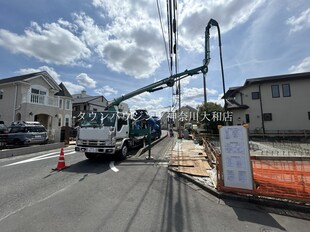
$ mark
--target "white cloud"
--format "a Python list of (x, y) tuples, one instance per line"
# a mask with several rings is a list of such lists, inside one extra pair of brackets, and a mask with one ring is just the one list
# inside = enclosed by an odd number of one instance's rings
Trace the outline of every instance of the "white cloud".
[(72, 82), (64, 81), (63, 83), (67, 89), (70, 93), (71, 94), (77, 94), (81, 92), (83, 89), (84, 91), (84, 87), (80, 85), (73, 84)]
[(290, 30), (290, 32), (296, 32), (304, 29), (310, 27), (310, 8), (308, 8), (308, 9), (300, 13), (301, 14), (297, 17), (293, 16), (288, 19), (286, 23), (289, 25), (293, 26), (292, 27)]
[(34, 68), (27, 68), (21, 69), (18, 71), (16, 72), (19, 74), (26, 74), (38, 72), (45, 71), (49, 73), (49, 75), (53, 77), (53, 78), (56, 82), (56, 83), (60, 84), (61, 81), (59, 77), (61, 76), (51, 67), (46, 66), (42, 66), (36, 69)]
[[(192, 75), (194, 76), (189, 76), (183, 79), (181, 79), (181, 87), (184, 87), (191, 83), (192, 81), (200, 77), (197, 75)], [(200, 76), (201, 78), (201, 75)]]
[(223, 95), (224, 94), (219, 94), (216, 98), (212, 98), (208, 99), (208, 102), (212, 102), (220, 105), (223, 107), (224, 107), (224, 100), (222, 99)]
[[(81, 22), (88, 22), (88, 31), (94, 31), (98, 34), (102, 34), (101, 38), (106, 43), (86, 42), (96, 46), (96, 50), (102, 57), (109, 68), (115, 71), (125, 73), (136, 78), (145, 78), (150, 76), (160, 65), (165, 59), (164, 48), (161, 29), (159, 24), (157, 8), (155, 2), (142, 0), (131, 0), (127, 1), (117, 0), (113, 1), (97, 0), (93, 0), (93, 5), (102, 11), (102, 16), (111, 22), (104, 28), (106, 33), (102, 33), (103, 27), (101, 29), (85, 16)], [(248, 21), (250, 17), (258, 8), (262, 6), (265, 0), (256, 0), (252, 1), (244, 0), (216, 1), (209, 1), (208, 4), (195, 0), (180, 1), (178, 9), (179, 46), (191, 51), (204, 52), (204, 31), (208, 22), (211, 17), (217, 19), (220, 25), (222, 33), (224, 33), (239, 25)], [(163, 23), (166, 31), (166, 3), (160, 0), (162, 9)], [(83, 36), (87, 39), (91, 36)]]
[(290, 72), (293, 73), (309, 72), (310, 70), (310, 56), (305, 58), (304, 58), (300, 64), (296, 65), (292, 65), (289, 69)]
[(35, 22), (32, 22), (30, 27), (25, 30), (23, 35), (16, 34), (4, 29), (0, 29), (0, 46), (4, 47), (14, 53), (21, 53), (31, 57), (34, 57), (43, 62), (64, 65), (68, 65), (81, 64), (82, 60), (89, 57), (91, 53), (85, 44), (76, 36), (70, 31), (65, 28), (68, 27), (73, 28), (72, 24), (63, 20), (59, 20), (58, 23), (46, 23), (41, 26)]
[[(202, 88), (198, 88), (194, 87), (192, 88), (184, 88), (184, 89), (181, 96), (182, 96), (182, 100), (192, 100), (196, 98), (200, 98), (204, 96), (204, 89)], [(207, 98), (209, 94), (210, 95), (215, 95), (219, 92), (215, 91), (217, 90), (211, 89), (206, 88), (207, 92)]]
[[(179, 13), (179, 39), (180, 45), (185, 47), (187, 50), (199, 52), (204, 52), (204, 35), (205, 29), (210, 19), (213, 18), (218, 22), (222, 33), (229, 31), (239, 25), (248, 21), (251, 15), (260, 7), (264, 4), (265, 0), (255, 0), (251, 1), (245, 0), (222, 0), (203, 2), (205, 1), (185, 0), (180, 2)], [(213, 35), (214, 31), (210, 31), (211, 35)]]
[(164, 98), (162, 97), (154, 97), (154, 95), (150, 93), (146, 92), (145, 92), (141, 94), (125, 101), (129, 106), (131, 111), (132, 112), (137, 109), (146, 109), (149, 113), (149, 114), (153, 116), (153, 115), (160, 116), (162, 112), (167, 111), (167, 108), (162, 105), (164, 100)]
[[(138, 78), (147, 78), (153, 74), (166, 59), (164, 44), (155, 1), (137, 0), (130, 0), (126, 1), (120, 0), (109, 1), (103, 0), (93, 0), (92, 4), (96, 7), (103, 19), (100, 23), (84, 13), (73, 13), (73, 22), (69, 22), (61, 18), (56, 22), (39, 25), (35, 22), (21, 34), (15, 34), (7, 30), (0, 29), (0, 45), (15, 53), (22, 53), (48, 63), (67, 65), (82, 65), (87, 67), (91, 66), (86, 64), (84, 59), (89, 59), (91, 54), (96, 54), (111, 70)], [(263, 4), (266, 0), (255, 0), (251, 1), (245, 0), (211, 1), (207, 3), (195, 0), (182, 0), (178, 6), (179, 26), (179, 46), (189, 50), (203, 52), (204, 40), (204, 31), (207, 23), (211, 17), (217, 19), (223, 33), (247, 21), (252, 14)], [(166, 4), (164, 0), (160, 1), (164, 30), (166, 30)]]
[(88, 32), (94, 31), (102, 35), (100, 39), (105, 42), (96, 41), (85, 32), (83, 37), (87, 44), (94, 46), (97, 53), (101, 56), (103, 60), (109, 68), (117, 72), (121, 72), (136, 78), (146, 78), (153, 74), (156, 69), (160, 67), (161, 62), (165, 59), (164, 47), (159, 23), (157, 13), (156, 3), (148, 1), (123, 1), (119, 0), (111, 1), (104, 1), (97, 0), (92, 3), (102, 11), (103, 16), (111, 22), (103, 28), (98, 27), (88, 16), (78, 17), (81, 25), (88, 25)]
[(96, 86), (96, 81), (94, 80), (85, 73), (80, 73), (82, 74), (79, 74), (76, 78), (79, 84), (86, 87), (95, 88)]
[(103, 86), (102, 88), (98, 89), (95, 90), (96, 93), (104, 96), (107, 97), (111, 95), (119, 93), (118, 92), (118, 91), (108, 85)]

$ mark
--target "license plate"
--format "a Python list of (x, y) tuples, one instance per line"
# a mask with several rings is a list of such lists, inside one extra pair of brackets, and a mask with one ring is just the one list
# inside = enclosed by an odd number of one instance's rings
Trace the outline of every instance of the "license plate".
[(97, 152), (96, 148), (87, 148), (87, 152), (93, 152), (93, 153)]

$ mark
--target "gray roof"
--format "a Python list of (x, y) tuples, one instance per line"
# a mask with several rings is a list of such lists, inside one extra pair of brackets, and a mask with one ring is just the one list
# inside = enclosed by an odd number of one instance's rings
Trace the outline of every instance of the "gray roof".
[(63, 83), (60, 83), (59, 86), (61, 89), (61, 91), (60, 91), (54, 95), (58, 96), (62, 96), (66, 97), (73, 98), (72, 96)]
[(86, 103), (90, 102), (99, 98), (102, 98), (102, 100), (105, 99), (103, 96), (88, 96), (84, 97), (76, 98), (73, 99), (73, 103), (76, 104)]
[(42, 76), (42, 77), (46, 78), (46, 79), (55, 89), (60, 90), (62, 90), (61, 89), (52, 77), (45, 71), (40, 71), (42, 72), (38, 72), (22, 75), (6, 78), (0, 79), (0, 84), (5, 84), (22, 81), (26, 81), (31, 78), (38, 76)]
[(286, 74), (284, 75), (271, 76), (255, 78), (246, 79), (246, 80), (243, 86), (232, 87), (230, 88), (229, 89), (222, 98), (223, 100), (224, 96), (226, 99), (230, 97), (234, 97), (237, 92), (244, 87), (253, 84), (262, 83), (275, 82), (282, 81), (297, 80), (306, 79), (310, 79), (310, 72), (305, 72), (303, 73)]
[(229, 109), (246, 109), (250, 107), (246, 105), (242, 105), (236, 102), (235, 100), (231, 99), (226, 99), (226, 108)]
[(310, 72), (305, 72), (303, 73), (286, 74), (284, 75), (271, 76), (255, 78), (247, 79), (245, 82), (244, 86), (254, 83), (274, 82), (278, 81), (289, 80), (306, 79), (310, 79)]
[[(192, 111), (196, 112), (198, 110), (188, 105), (185, 106), (183, 106), (180, 108), (181, 112), (184, 108), (190, 109), (188, 110)], [(179, 109), (175, 110), (178, 112)]]

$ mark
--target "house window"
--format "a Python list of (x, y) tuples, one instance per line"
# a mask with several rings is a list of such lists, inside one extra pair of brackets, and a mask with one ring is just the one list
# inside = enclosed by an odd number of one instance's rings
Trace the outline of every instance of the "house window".
[(60, 117), (58, 120), (58, 126), (61, 127), (62, 123), (62, 119)]
[(65, 118), (65, 126), (69, 126), (69, 118)]
[(87, 109), (87, 105), (84, 105), (84, 111), (88, 110)]
[(3, 99), (3, 90), (0, 90), (0, 100)]
[(284, 84), (282, 85), (283, 97), (290, 97), (291, 96), (290, 85), (288, 84)]
[(279, 98), (280, 96), (279, 85), (272, 85), (271, 87), (272, 93), (272, 97), (275, 98)]
[(59, 99), (59, 108), (61, 109), (62, 108), (63, 100), (61, 99)]
[(252, 92), (252, 98), (253, 100), (261, 98), (260, 97), (260, 92)]
[(308, 118), (310, 121), (310, 112), (308, 112)]
[(97, 108), (93, 108), (93, 112), (97, 112)]
[(250, 123), (250, 118), (249, 114), (247, 114), (245, 115), (246, 123)]
[(70, 110), (71, 105), (71, 101), (70, 100), (66, 100), (66, 110)]
[(272, 113), (264, 113), (263, 116), (263, 120), (266, 121), (272, 121)]
[(31, 102), (33, 103), (37, 103), (44, 104), (45, 102), (45, 96), (47, 95), (46, 91), (43, 91), (39, 89), (33, 88), (31, 88)]

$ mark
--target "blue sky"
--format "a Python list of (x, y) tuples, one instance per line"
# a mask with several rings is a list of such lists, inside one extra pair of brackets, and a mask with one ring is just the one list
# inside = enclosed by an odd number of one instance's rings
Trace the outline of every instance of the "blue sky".
[[(72, 94), (85, 90), (90, 95), (103, 95), (109, 100), (117, 97), (169, 76), (169, 73), (157, 9), (156, 0), (95, 0), (91, 1), (79, 0), (12, 0), (8, 1), (0, 0), (0, 79), (31, 72), (46, 70), (53, 76), (58, 83), (63, 82)], [(310, 51), (309, 47), (310, 29), (310, 2), (306, 0), (203, 0), (178, 1), (178, 56), (179, 72), (200, 66), (204, 57), (204, 36), (205, 28), (210, 18), (217, 20), (221, 29), (222, 49), (226, 88), (243, 85), (245, 79), (259, 77), (310, 71)], [(207, 89), (208, 101), (221, 103), (222, 87), (217, 33), (216, 28), (211, 28), (211, 60), (207, 77)], [(154, 93), (145, 93), (127, 101), (131, 108), (143, 108), (159, 113), (167, 110), (175, 101), (171, 94), (175, 89), (168, 88)], [(203, 88), (202, 74), (184, 79), (182, 86), (182, 105), (189, 105), (195, 107), (203, 101)], [(163, 20), (166, 40), (166, 1), (159, 0)]]

